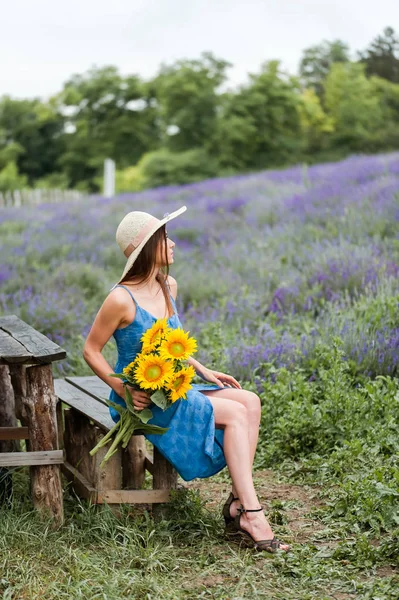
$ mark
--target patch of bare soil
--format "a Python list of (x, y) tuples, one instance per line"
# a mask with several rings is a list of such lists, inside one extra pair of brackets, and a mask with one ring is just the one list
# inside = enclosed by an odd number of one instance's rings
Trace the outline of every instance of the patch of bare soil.
[[(270, 520), (276, 520), (277, 524), (283, 524), (289, 530), (292, 541), (300, 543), (310, 542), (317, 531), (324, 529), (324, 525), (308, 516), (313, 509), (322, 507), (323, 503), (320, 498), (320, 492), (316, 487), (294, 485), (277, 482), (274, 472), (269, 470), (256, 471), (255, 478), (255, 485), (259, 499), (269, 516)], [(230, 486), (226, 483), (211, 478), (205, 480), (199, 479), (184, 484), (187, 488), (199, 490), (201, 494), (206, 500), (209, 507), (220, 510), (230, 492)]]

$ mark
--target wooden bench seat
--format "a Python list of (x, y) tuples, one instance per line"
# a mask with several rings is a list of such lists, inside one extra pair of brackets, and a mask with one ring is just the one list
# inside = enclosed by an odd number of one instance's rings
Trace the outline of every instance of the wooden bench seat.
[[(111, 443), (97, 452), (94, 456), (90, 456), (89, 452), (115, 424), (110, 415), (106, 402), (111, 388), (95, 375), (87, 377), (67, 377), (63, 379), (55, 379), (54, 386), (58, 402), (57, 416), (59, 432), (63, 431), (62, 441), (65, 459), (62, 469), (76, 494), (97, 504), (144, 503), (154, 504), (168, 502), (170, 498), (170, 490), (177, 487), (177, 473), (166, 459), (154, 448), (153, 460), (146, 453), (144, 438), (140, 432), (136, 431), (125, 451), (120, 448), (102, 468), (100, 464)], [(146, 470), (153, 474), (153, 490), (138, 489), (143, 483)]]

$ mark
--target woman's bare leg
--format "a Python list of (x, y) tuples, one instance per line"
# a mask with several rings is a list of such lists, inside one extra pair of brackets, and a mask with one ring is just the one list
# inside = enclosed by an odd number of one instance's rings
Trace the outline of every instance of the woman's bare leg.
[[(260, 420), (261, 416), (261, 405), (259, 397), (255, 393), (241, 389), (229, 388), (228, 389), (212, 390), (203, 392), (209, 397), (222, 397), (237, 402), (242, 405), (247, 409), (248, 417), (248, 437), (250, 449), (250, 461), (252, 469), (258, 441)], [(230, 509), (230, 513), (233, 518), (237, 514), (237, 510), (240, 505), (240, 500), (232, 502)], [(232, 491), (234, 497), (239, 497), (238, 493), (233, 482)]]
[[(213, 406), (216, 425), (224, 429), (224, 451), (227, 463), (233, 482), (234, 487), (245, 509), (256, 509), (260, 507), (254, 486), (252, 476), (251, 451), (248, 436), (248, 411), (242, 404), (236, 403), (226, 398), (210, 397), (209, 399)], [(273, 535), (272, 529), (267, 521), (263, 512), (244, 513), (241, 518), (241, 526), (252, 535), (253, 539), (257, 540), (272, 539)], [(281, 549), (289, 549), (284, 544)]]

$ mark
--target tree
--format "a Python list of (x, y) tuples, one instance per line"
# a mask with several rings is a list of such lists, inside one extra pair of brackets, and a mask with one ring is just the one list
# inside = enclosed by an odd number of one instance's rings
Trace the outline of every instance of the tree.
[(177, 184), (186, 184), (216, 176), (218, 172), (218, 166), (215, 160), (212, 160), (203, 148), (193, 149), (182, 152), (173, 152), (165, 148), (144, 155), (137, 165), (137, 170), (141, 180), (143, 187), (154, 187)]
[(323, 92), (323, 85), (332, 65), (339, 62), (347, 62), (350, 60), (349, 55), (349, 46), (340, 40), (336, 40), (331, 42), (325, 41), (321, 44), (310, 47), (303, 52), (303, 56), (300, 62), (300, 77), (305, 87), (314, 89), (318, 96), (321, 97)]
[(219, 103), (218, 88), (226, 80), (226, 69), (231, 65), (223, 60), (215, 58), (211, 53), (202, 53), (200, 60), (180, 60), (170, 66), (162, 66), (158, 75), (152, 83), (158, 104), (163, 134), (163, 143), (176, 152), (207, 146), (214, 130), (217, 117), (217, 112)]
[(383, 111), (373, 84), (366, 76), (364, 65), (356, 63), (340, 64), (333, 65), (325, 83), (325, 106), (327, 115), (331, 118), (334, 129), (333, 143), (347, 151), (368, 151), (374, 149), (367, 146), (368, 142), (377, 134), (383, 125)]
[[(0, 100), (0, 162), (2, 155), (4, 162), (16, 162), (19, 173), (27, 176), (30, 184), (40, 177), (44, 177), (56, 170), (57, 161), (60, 150), (60, 136), (63, 129), (63, 119), (57, 112), (54, 106), (50, 103), (44, 103), (37, 99), (31, 100), (16, 100), (6, 96)], [(5, 155), (9, 155), (9, 160), (4, 159)]]
[(89, 191), (96, 191), (97, 186), (95, 179), (102, 169), (104, 159), (110, 157), (116, 161), (119, 169), (136, 163), (144, 153), (159, 146), (159, 134), (157, 122), (157, 112), (148, 94), (148, 87), (136, 76), (122, 77), (116, 68), (111, 67), (94, 68), (82, 75), (75, 75), (65, 84), (63, 90), (57, 97), (59, 111), (66, 116), (66, 130), (63, 136), (65, 151), (59, 161), (60, 166), (67, 174), (72, 185), (87, 184)]
[(359, 53), (360, 62), (366, 65), (366, 73), (369, 75), (375, 75), (388, 80), (394, 83), (399, 83), (399, 39), (395, 34), (395, 32), (390, 26), (384, 29), (383, 34), (376, 37), (368, 48), (363, 53)]
[(16, 163), (13, 161), (7, 164), (3, 169), (0, 169), (0, 192), (8, 192), (22, 189), (27, 187), (27, 176), (19, 174), (18, 169)]
[(373, 87), (373, 92), (376, 96), (383, 115), (382, 121), (383, 121), (379, 134), (380, 145), (377, 149), (397, 150), (399, 147), (399, 85), (382, 78), (374, 76), (370, 78), (371, 84)]
[(305, 89), (301, 95), (301, 102), (299, 106), (301, 125), (302, 131), (306, 140), (306, 149), (309, 154), (317, 153), (326, 147), (334, 130), (334, 126), (333, 119), (325, 113), (322, 106), (319, 98), (313, 89)]
[(224, 99), (211, 147), (218, 157), (222, 166), (239, 170), (263, 168), (274, 165), (279, 165), (296, 160), (301, 144), (300, 134), (301, 132), (299, 110), (299, 82), (294, 78), (285, 76), (280, 70), (279, 61), (270, 61), (262, 66), (260, 74), (250, 75), (250, 84), (242, 87), (237, 93), (227, 94)]

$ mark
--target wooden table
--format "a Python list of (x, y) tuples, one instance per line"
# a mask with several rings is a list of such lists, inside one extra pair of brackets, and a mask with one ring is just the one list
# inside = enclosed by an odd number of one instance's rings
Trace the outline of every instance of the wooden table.
[[(0, 468), (26, 465), (30, 466), (30, 475), (32, 499), (36, 509), (52, 516), (58, 524), (63, 522), (63, 501), (60, 470), (60, 466), (63, 462), (63, 452), (59, 448), (56, 411), (57, 398), (54, 392), (52, 369), (52, 362), (66, 358), (66, 352), (45, 336), (14, 315), (0, 317)], [(26, 439), (27, 452), (19, 452), (15, 440)], [(17, 418), (22, 423), (22, 427), (17, 427)]]

